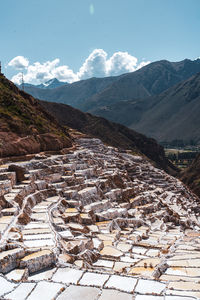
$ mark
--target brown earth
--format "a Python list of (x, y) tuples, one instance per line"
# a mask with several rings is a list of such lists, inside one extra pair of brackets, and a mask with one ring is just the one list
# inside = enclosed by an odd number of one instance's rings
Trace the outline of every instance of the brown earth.
[(43, 107), (33, 97), (18, 89), (13, 83), (8, 80), (0, 73), (0, 157), (20, 156), (32, 153), (36, 153), (44, 151), (56, 151), (73, 146), (72, 145), (72, 141), (66, 129), (59, 125), (55, 118), (45, 111)]

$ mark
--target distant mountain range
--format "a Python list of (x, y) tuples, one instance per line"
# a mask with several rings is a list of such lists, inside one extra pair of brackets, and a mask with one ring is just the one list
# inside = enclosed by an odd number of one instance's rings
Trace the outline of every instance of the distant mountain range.
[[(100, 78), (93, 78), (81, 81), (51, 89), (46, 89), (27, 85), (24, 89), (38, 99), (69, 104), (85, 112), (89, 112), (96, 115), (104, 117), (114, 122), (118, 122), (155, 138), (161, 142), (165, 141), (170, 142), (175, 139), (180, 139), (187, 141), (192, 139), (196, 141), (200, 140), (199, 131), (199, 124), (194, 115), (200, 113), (199, 107), (197, 103), (195, 105), (196, 110), (192, 112), (187, 100), (195, 86), (195, 95), (193, 99), (198, 98), (199, 92), (197, 84), (198, 77), (192, 77), (200, 71), (200, 59), (194, 60), (185, 59), (179, 62), (171, 62), (164, 60), (152, 63), (134, 72), (114, 77)], [(184, 87), (184, 93), (180, 92)], [(191, 131), (194, 133), (190, 135)]]
[[(27, 83), (24, 83), (25, 90), (26, 88), (30, 88), (47, 89), (52, 89), (60, 87), (69, 84), (66, 82), (62, 82), (55, 78), (51, 79), (46, 82), (39, 85), (35, 85)], [(22, 86), (22, 84), (18, 85), (18, 86), (21, 90)]]
[(41, 100), (45, 100), (62, 103), (70, 105), (74, 107), (78, 108), (89, 98), (95, 94), (99, 93), (119, 77), (108, 77), (106, 78), (93, 78), (76, 82), (70, 84), (64, 85), (58, 88), (52, 89), (42, 89), (37, 86), (31, 85), (25, 86), (25, 91), (35, 97)]

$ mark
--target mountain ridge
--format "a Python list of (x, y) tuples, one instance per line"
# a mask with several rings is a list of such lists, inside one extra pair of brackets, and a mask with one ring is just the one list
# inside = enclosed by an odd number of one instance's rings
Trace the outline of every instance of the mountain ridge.
[(179, 83), (160, 94), (143, 99), (136, 99), (128, 101), (121, 101), (95, 110), (90, 112), (99, 116), (103, 116), (108, 119), (114, 122), (118, 122), (133, 129), (156, 139), (160, 142), (171, 142), (174, 140), (181, 139), (186, 143), (190, 144), (190, 140), (200, 141), (200, 134), (199, 130), (200, 126), (199, 116), (200, 112), (200, 73), (197, 73), (188, 79)]
[[(35, 89), (35, 97), (54, 102), (61, 102), (68, 103), (73, 106), (91, 114), (106, 118), (110, 121), (120, 123), (144, 134), (148, 136), (156, 139), (160, 142), (165, 142), (169, 143), (177, 139), (181, 139), (188, 144), (191, 140), (198, 141), (200, 139), (199, 134), (199, 123), (197, 114), (200, 113), (200, 109), (198, 105), (198, 101), (195, 102), (195, 108), (184, 101), (180, 102), (182, 98), (185, 99), (190, 88), (187, 82), (195, 79), (192, 77), (200, 72), (200, 59), (194, 60), (185, 59), (179, 62), (171, 62), (163, 60), (149, 64), (134, 72), (121, 75), (116, 77), (98, 78), (93, 78), (50, 90)], [(195, 97), (190, 90), (189, 97)], [(182, 88), (185, 93), (180, 93)], [(200, 91), (196, 91), (197, 95)]]
[(200, 59), (195, 61), (191, 61), (186, 59), (180, 62), (170, 62), (166, 60), (157, 61), (147, 65), (140, 69), (132, 73), (128, 73), (99, 94), (95, 96), (88, 100), (84, 107), (80, 107), (83, 111), (87, 111), (96, 114), (96, 109), (98, 109), (102, 106), (109, 105), (116, 103), (119, 101), (126, 100), (143, 99), (147, 98), (151, 96), (158, 95), (173, 86), (180, 82), (189, 78), (196, 73), (200, 72)]
[(53, 89), (43, 89), (33, 86), (25, 86), (25, 91), (30, 94), (34, 97), (39, 99), (42, 100), (48, 100), (54, 102), (58, 102), (60, 103), (67, 102), (68, 105), (72, 105), (75, 107), (79, 107), (83, 101), (84, 101), (89, 97), (90, 97), (94, 94), (105, 88), (107, 85), (116, 80), (116, 77), (96, 78), (94, 77), (89, 79), (85, 80), (78, 81), (71, 84), (64, 85), (60, 87)]
[(119, 101), (125, 100), (142, 99), (159, 94), (170, 87), (182, 81), (187, 79), (196, 73), (200, 71), (200, 59), (198, 59), (193, 61), (186, 59), (179, 62), (170, 62), (166, 60), (157, 61), (147, 65), (136, 71), (118, 76), (101, 78), (92, 78), (75, 82), (74, 83), (59, 87), (55, 89), (39, 89), (36, 87), (25, 87), (25, 91), (31, 94), (35, 97), (41, 100), (64, 103), (87, 112), (91, 112), (94, 114), (96, 109), (106, 105), (110, 105)]
[(27, 88), (47, 89), (52, 89), (60, 87), (64, 85), (70, 84), (67, 82), (62, 82), (57, 79), (58, 78), (55, 78), (51, 79), (45, 82), (38, 85), (30, 84), (31, 83), (26, 83), (18, 85), (17, 84), (18, 88), (22, 89), (24, 85), (25, 90)]

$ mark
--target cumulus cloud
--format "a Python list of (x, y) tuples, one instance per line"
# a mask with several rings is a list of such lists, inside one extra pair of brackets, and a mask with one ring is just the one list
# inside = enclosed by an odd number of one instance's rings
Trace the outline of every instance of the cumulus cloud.
[[(67, 67), (69, 66), (59, 66), (60, 61), (58, 58), (52, 61), (48, 61), (44, 63), (36, 62), (26, 68), (26, 72), (24, 74), (24, 81), (27, 83), (31, 83), (38, 84), (43, 83), (53, 78), (56, 78), (61, 81), (66, 81), (70, 83), (79, 80), (75, 73)], [(22, 83), (21, 82), (21, 73), (19, 73), (12, 77), (12, 81), (18, 84)]]
[(14, 75), (11, 80), (12, 81), (16, 84), (19, 84), (19, 86), (22, 82), (22, 75), (23, 74), (19, 73), (15, 75)]
[(28, 67), (29, 63), (29, 60), (23, 56), (17, 56), (11, 60), (8, 64), (8, 66), (12, 67), (18, 70), (21, 70)]
[[(150, 63), (149, 61), (143, 61), (139, 63), (137, 58), (131, 55), (127, 52), (115, 52), (110, 58), (108, 55), (103, 49), (96, 49), (92, 51), (92, 52), (84, 62), (77, 73), (76, 73), (66, 65), (60, 65), (60, 59), (57, 58), (52, 61), (48, 61), (43, 63), (37, 62), (30, 64), (28, 60), (22, 56), (18, 56), (14, 58), (9, 62), (8, 66), (15, 68), (20, 70), (25, 69), (24, 77), (24, 81), (28, 83), (40, 84), (53, 78), (57, 78), (58, 80), (71, 83), (79, 80), (86, 79), (92, 77), (98, 77), (113, 76), (120, 75), (124, 73), (132, 72)], [(18, 84), (21, 82), (21, 74), (19, 73), (12, 77), (12, 81)]]
[(107, 70), (106, 66), (107, 62), (107, 53), (102, 49), (95, 49), (88, 57), (83, 64), (80, 69), (78, 73), (78, 77), (81, 79), (84, 79), (89, 78), (94, 76), (97, 77), (103, 77), (107, 75)]
[(143, 61), (137, 66), (136, 70), (137, 68), (137, 70), (149, 64), (150, 63), (152, 62), (150, 61)]
[(67, 66), (63, 65), (65, 66), (60, 66), (54, 69), (52, 72), (53, 77), (51, 78), (57, 78), (58, 80), (70, 83), (74, 82), (79, 80), (78, 76)]
[(52, 78), (52, 73), (56, 68), (60, 62), (60, 60), (58, 59), (56, 59), (52, 61), (48, 61), (44, 63), (37, 62), (33, 64), (28, 66), (27, 71), (24, 75), (24, 78), (25, 82), (38, 82), (36, 83), (44, 82)]
[(129, 52), (117, 52), (113, 54), (109, 60), (108, 59), (106, 63), (107, 65), (107, 71), (108, 75), (117, 75), (129, 72), (132, 72), (136, 70), (137, 62), (138, 61), (137, 58), (129, 54), (127, 53)]

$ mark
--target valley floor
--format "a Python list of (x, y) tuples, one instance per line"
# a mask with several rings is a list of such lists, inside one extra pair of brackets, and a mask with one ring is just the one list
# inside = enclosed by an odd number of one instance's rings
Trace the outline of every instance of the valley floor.
[(37, 155), (30, 161), (15, 163), (16, 172), (8, 172), (11, 163), (0, 167), (0, 184), (1, 188), (0, 213), (0, 299), (39, 299), (102, 300), (112, 299), (129, 300), (179, 300), (200, 299), (200, 222), (199, 198), (194, 195), (178, 180), (153, 166), (142, 157), (132, 155), (128, 152), (121, 152), (114, 148), (105, 146), (98, 139), (76, 138), (76, 150), (63, 155)]

